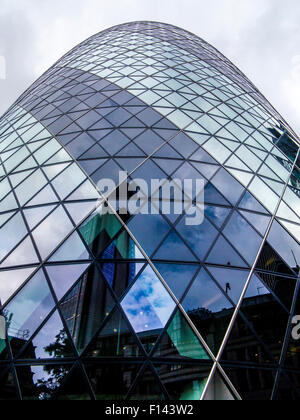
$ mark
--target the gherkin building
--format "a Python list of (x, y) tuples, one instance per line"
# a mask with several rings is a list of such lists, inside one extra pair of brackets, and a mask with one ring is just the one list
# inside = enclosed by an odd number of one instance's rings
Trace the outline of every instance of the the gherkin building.
[[(201, 39), (177, 27), (154, 22), (137, 22), (117, 26), (97, 34), (70, 51), (25, 92), (0, 120), (0, 297), (1, 301), (0, 364), (0, 399), (143, 400), (298, 400), (300, 391), (300, 346), (293, 321), (300, 313), (299, 276), (300, 254), (300, 173), (299, 140), (290, 127), (246, 77), (218, 51)], [(153, 212), (124, 212), (118, 182), (120, 172), (127, 172), (126, 186), (134, 179), (204, 180), (205, 211), (202, 223), (194, 226), (187, 223), (187, 212), (164, 214), (160, 197)], [(116, 184), (116, 207), (107, 202), (99, 187), (101, 179), (112, 179)]]

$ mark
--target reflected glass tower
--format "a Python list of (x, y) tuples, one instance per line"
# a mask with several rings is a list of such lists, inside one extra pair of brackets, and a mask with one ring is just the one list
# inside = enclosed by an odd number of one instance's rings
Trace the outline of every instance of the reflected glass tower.
[[(298, 400), (300, 391), (300, 343), (292, 332), (294, 315), (300, 315), (299, 276), (300, 254), (300, 172), (299, 139), (290, 127), (246, 77), (216, 49), (194, 35), (174, 26), (150, 22), (138, 22), (117, 26), (97, 34), (70, 51), (29, 88), (0, 120), (0, 286), (1, 314), (6, 320), (6, 338), (0, 336), (0, 399), (197, 400), (241, 399), (250, 400)], [(164, 214), (162, 200), (158, 198), (154, 211), (124, 214), (123, 186), (139, 178), (150, 184), (152, 179), (187, 180), (204, 180), (205, 213), (202, 225), (189, 226), (186, 214)], [(113, 213), (106, 210), (110, 206), (97, 186), (105, 178), (113, 180), (117, 187), (117, 205)], [(129, 173), (126, 181), (119, 183), (120, 171)]]

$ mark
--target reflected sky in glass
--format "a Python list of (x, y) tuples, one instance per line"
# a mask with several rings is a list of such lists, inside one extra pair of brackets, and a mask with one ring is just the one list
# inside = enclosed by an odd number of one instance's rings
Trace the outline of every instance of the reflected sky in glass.
[(122, 302), (121, 305), (133, 327), (136, 332), (137, 333), (164, 328), (175, 308), (175, 303), (149, 265), (144, 271)]

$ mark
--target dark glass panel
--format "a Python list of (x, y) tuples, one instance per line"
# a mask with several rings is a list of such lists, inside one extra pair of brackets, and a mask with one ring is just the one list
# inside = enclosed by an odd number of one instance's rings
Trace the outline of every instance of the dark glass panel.
[(55, 400), (72, 401), (82, 401), (91, 400), (91, 390), (90, 390), (81, 368), (76, 366), (70, 373), (67, 377), (65, 381), (57, 393), (54, 398)]
[(279, 401), (300, 401), (300, 388), (299, 373), (297, 372), (282, 371), (279, 377), (277, 388), (274, 398), (274, 400)]
[(258, 401), (262, 400), (266, 401), (271, 399), (273, 389), (276, 375), (276, 371), (271, 370), (255, 369), (248, 369), (243, 367), (227, 368), (223, 366), (224, 369), (229, 378), (244, 401)]
[[(124, 292), (132, 283), (137, 275), (141, 270), (144, 266), (145, 263), (143, 261), (139, 262), (132, 262), (116, 263), (107, 261), (109, 262), (102, 262), (101, 265), (102, 272), (110, 285), (119, 298)], [(102, 259), (110, 259), (115, 257), (115, 246), (113, 243), (101, 256)]]
[(212, 245), (218, 234), (218, 232), (206, 218), (201, 225), (197, 226), (188, 226), (186, 222), (186, 217), (184, 217), (179, 223), (176, 228), (183, 238), (200, 260), (203, 260)]
[[(110, 244), (115, 236), (121, 231), (122, 227), (121, 223), (118, 220), (113, 214), (101, 214), (97, 211), (90, 216), (81, 226), (79, 229), (82, 236), (88, 246), (95, 256), (100, 255)], [(123, 249), (119, 250), (122, 256)]]
[(0, 401), (7, 401), (18, 400), (18, 398), (16, 386), (13, 371), (5, 366), (1, 366), (0, 379)]
[(205, 206), (205, 215), (219, 228), (221, 228), (229, 215), (231, 209), (222, 207), (210, 206)]
[(208, 267), (208, 269), (222, 289), (227, 296), (236, 304), (237, 304), (241, 296), (243, 290), (245, 286), (249, 275), (249, 271), (215, 267)]
[(75, 345), (79, 352), (83, 350), (89, 343), (97, 331), (101, 326), (103, 321), (108, 317), (115, 304), (115, 303), (108, 286), (102, 275), (94, 265), (81, 277), (79, 282), (63, 300), (60, 304), (60, 308), (68, 326), (71, 335)]
[(17, 374), (21, 390), (23, 400), (49, 400), (60, 387), (71, 369), (72, 365), (58, 365), (35, 366), (29, 366), (17, 367)]
[(238, 254), (225, 238), (221, 235), (216, 242), (206, 261), (208, 263), (235, 267), (247, 267), (247, 265), (243, 259)]
[(117, 309), (105, 324), (88, 350), (87, 357), (137, 357), (145, 355), (141, 350), (133, 333), (130, 329), (126, 320), (120, 310)]
[[(271, 292), (264, 287), (256, 276), (254, 275), (251, 280), (242, 304), (241, 311), (246, 318), (257, 335), (267, 347), (275, 362), (279, 363), (281, 352), (287, 329), (289, 314), (275, 299)], [(240, 342), (241, 350), (247, 351), (246, 350), (250, 343), (240, 335)], [(259, 349), (257, 352), (258, 356), (254, 356), (259, 360)], [(244, 354), (244, 360), (247, 360), (247, 354)], [(238, 329), (238, 324), (235, 330), (236, 332)]]
[(149, 366), (142, 374), (137, 384), (131, 392), (129, 399), (137, 401), (139, 400), (144, 401), (151, 400), (149, 401), (161, 400), (165, 400), (165, 396), (163, 392), (160, 384), (156, 375), (152, 369)]
[(196, 278), (182, 304), (187, 314), (206, 342), (213, 353), (217, 355), (221, 344), (225, 336), (233, 309), (232, 305), (226, 298), (223, 293), (213, 281), (206, 271), (203, 268)]
[(157, 263), (155, 265), (158, 270), (176, 297), (180, 301), (182, 297), (189, 285), (197, 270), (198, 270), (198, 265), (169, 264)]
[(210, 360), (210, 358), (200, 341), (185, 318), (179, 310), (178, 310), (169, 326), (160, 341), (159, 345), (154, 354), (154, 357), (165, 358), (173, 358), (185, 360), (187, 359)]
[(280, 224), (275, 220), (273, 223), (270, 233), (267, 239), (270, 244), (287, 264), (294, 269), (295, 267), (300, 265), (300, 246)]
[(134, 236), (141, 245), (143, 249), (147, 254), (150, 257), (170, 230), (170, 226), (166, 221), (161, 215), (146, 215), (138, 214), (128, 223), (128, 227)]
[(179, 364), (171, 364), (167, 365), (161, 364), (155, 366), (157, 370), (159, 377), (167, 391), (171, 400), (176, 401), (193, 401), (191, 400), (200, 401), (210, 373), (210, 367), (198, 365), (186, 365), (177, 363)]
[(85, 368), (95, 394), (97, 400), (101, 400), (120, 401), (125, 399), (137, 376), (141, 368), (141, 365), (125, 364), (117, 364), (119, 363), (109, 364), (107, 363), (102, 365), (98, 364), (85, 364)]
[(210, 183), (209, 182), (205, 188), (205, 193), (204, 191), (205, 197), (205, 203), (221, 205), (230, 206), (230, 204), (217, 190), (211, 183)]
[[(235, 211), (230, 220), (226, 226), (224, 230), (224, 234), (231, 243), (235, 246), (250, 265), (252, 265), (256, 257), (262, 242), (262, 239), (256, 231)], [(244, 239), (247, 238), (247, 241)]]
[(19, 359), (47, 359), (75, 357), (73, 349), (65, 330), (58, 312), (56, 312), (42, 328), (37, 334), (18, 358)]
[(221, 169), (211, 182), (212, 182), (215, 187), (220, 191), (222, 191), (222, 193), (226, 198), (230, 202), (235, 205), (241, 196), (244, 189), (241, 184), (234, 179), (225, 169)]
[(54, 301), (44, 275), (41, 269), (6, 307), (4, 311), (7, 323), (7, 331), (11, 344), (14, 353), (17, 354), (27, 341), (46, 318), (55, 305)]

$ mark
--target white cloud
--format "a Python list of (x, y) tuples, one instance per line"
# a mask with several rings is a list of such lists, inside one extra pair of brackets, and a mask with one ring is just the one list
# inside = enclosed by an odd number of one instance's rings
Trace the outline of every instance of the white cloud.
[(292, 58), (299, 55), (300, 35), (300, 0), (290, 0), (283, 5), (281, 0), (198, 0), (111, 0), (107, 2), (102, 0), (2, 0), (0, 15), (0, 55), (5, 55), (7, 66), (7, 80), (0, 80), (1, 103), (0, 112), (5, 110), (25, 88), (67, 51), (91, 35), (111, 26), (124, 22), (138, 20), (154, 20), (170, 23), (189, 30), (211, 43), (236, 64), (257, 86), (262, 92), (295, 129), (300, 132), (299, 108), (298, 104), (299, 92), (299, 79), (295, 75), (295, 64)]

